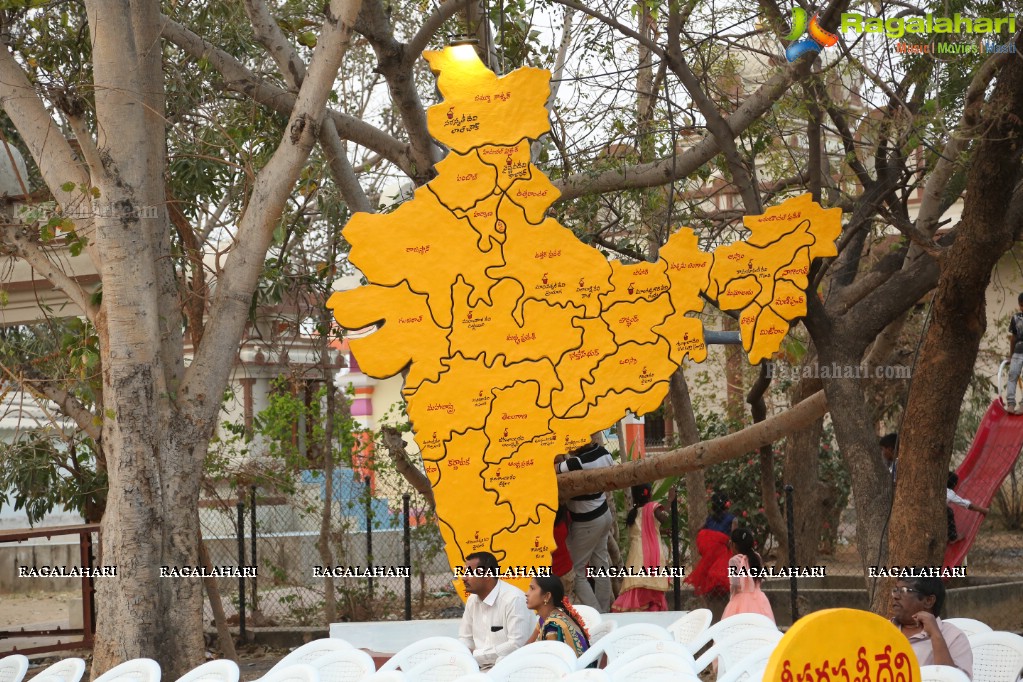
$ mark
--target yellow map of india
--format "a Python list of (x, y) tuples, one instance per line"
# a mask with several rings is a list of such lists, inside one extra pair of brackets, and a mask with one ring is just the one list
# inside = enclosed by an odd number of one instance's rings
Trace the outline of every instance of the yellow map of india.
[(340, 325), (351, 330), (377, 325), (376, 332), (349, 342), (364, 373), (381, 379), (408, 369), (403, 391), (426, 471), (434, 489), (437, 512), (450, 566), (461, 567), (467, 554), (481, 550), (495, 553), (504, 568), (551, 565), (553, 519), (558, 497), (552, 458), (589, 441), (590, 434), (614, 424), (629, 410), (641, 415), (657, 408), (666, 394), (670, 377), (687, 355), (696, 362), (707, 357), (700, 312), (704, 294), (722, 310), (738, 312), (743, 346), (754, 364), (776, 352), (792, 320), (805, 315), (807, 279), (812, 258), (837, 255), (834, 242), (840, 231), (840, 209), (823, 210), (805, 194), (744, 220), (750, 238), (706, 253), (700, 250), (693, 230), (680, 228), (660, 250), (658, 261), (632, 264), (610, 261), (545, 213), (560, 193), (530, 161), (530, 142), (548, 131), (549, 71), (526, 67), (499, 78), (484, 66), (470, 47), (425, 53), (445, 100), (427, 111), (430, 133), (451, 152), (437, 166), (438, 176), (390, 214), (355, 214), (343, 231), (351, 246), (350, 258), (371, 284), (331, 296), (328, 304)]

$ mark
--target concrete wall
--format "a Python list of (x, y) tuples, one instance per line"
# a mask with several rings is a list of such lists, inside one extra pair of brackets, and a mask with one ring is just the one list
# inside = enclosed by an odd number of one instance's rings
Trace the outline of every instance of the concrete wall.
[[(944, 610), (944, 617), (970, 617), (986, 623), (996, 630), (1023, 632), (1023, 578), (970, 578), (963, 581), (956, 581), (948, 588)], [(798, 601), (800, 615), (828, 608), (847, 608), (868, 609), (869, 601), (867, 592), (862, 586), (862, 579), (854, 577), (837, 577), (820, 580), (810, 579), (798, 581)], [(787, 580), (765, 581), (764, 591), (771, 603), (777, 623), (781, 625), (791, 625), (791, 599)]]
[(29, 592), (58, 592), (81, 589), (81, 578), (37, 577), (18, 577), (18, 566), (40, 567), (45, 566), (61, 566), (74, 567), (80, 565), (80, 552), (78, 544), (0, 544), (0, 594), (7, 594)]

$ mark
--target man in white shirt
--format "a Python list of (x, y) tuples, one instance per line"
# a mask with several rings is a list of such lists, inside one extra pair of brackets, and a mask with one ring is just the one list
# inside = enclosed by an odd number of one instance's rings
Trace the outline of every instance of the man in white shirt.
[(521, 590), (499, 579), (500, 569), (496, 558), (487, 551), (468, 554), (463, 579), (466, 589), (470, 593), (459, 629), (459, 640), (469, 648), (481, 669), (488, 669), (507, 655), (525, 645), (535, 627), (536, 616), (527, 608), (525, 595)]
[(944, 622), (938, 617), (945, 599), (945, 588), (940, 578), (922, 577), (899, 578), (892, 592), (892, 602), (893, 622), (907, 638), (916, 655), (920, 665), (944, 665), (959, 668), (972, 680), (973, 664), (972, 649), (965, 634), (952, 624)]

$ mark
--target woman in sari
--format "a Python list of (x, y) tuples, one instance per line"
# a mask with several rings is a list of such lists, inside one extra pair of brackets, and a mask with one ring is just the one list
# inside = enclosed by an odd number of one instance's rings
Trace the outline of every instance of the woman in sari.
[[(629, 546), (626, 564), (638, 574), (642, 570), (653, 575), (628, 576), (624, 579), (621, 591), (611, 608), (615, 612), (668, 611), (665, 593), (670, 589), (670, 581), (664, 570), (668, 554), (667, 550), (660, 536), (660, 524), (669, 519), (661, 504), (651, 501), (652, 491), (650, 484), (643, 484), (632, 487), (633, 506), (626, 519), (629, 536)], [(668, 496), (669, 503), (675, 498), (675, 491), (673, 487)]]
[(540, 640), (560, 641), (571, 647), (578, 657), (589, 648), (589, 636), (582, 618), (565, 598), (563, 585), (559, 577), (535, 577), (531, 582), (526, 595), (527, 607), (534, 610), (540, 619), (528, 643)]

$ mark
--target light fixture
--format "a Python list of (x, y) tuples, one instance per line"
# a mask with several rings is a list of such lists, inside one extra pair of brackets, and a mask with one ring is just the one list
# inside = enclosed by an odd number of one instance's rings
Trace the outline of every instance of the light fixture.
[(463, 61), (478, 60), (477, 47), (479, 43), (478, 39), (474, 36), (466, 34), (457, 34), (449, 36), (448, 41), (448, 46), (452, 51), (452, 55), (456, 60)]

